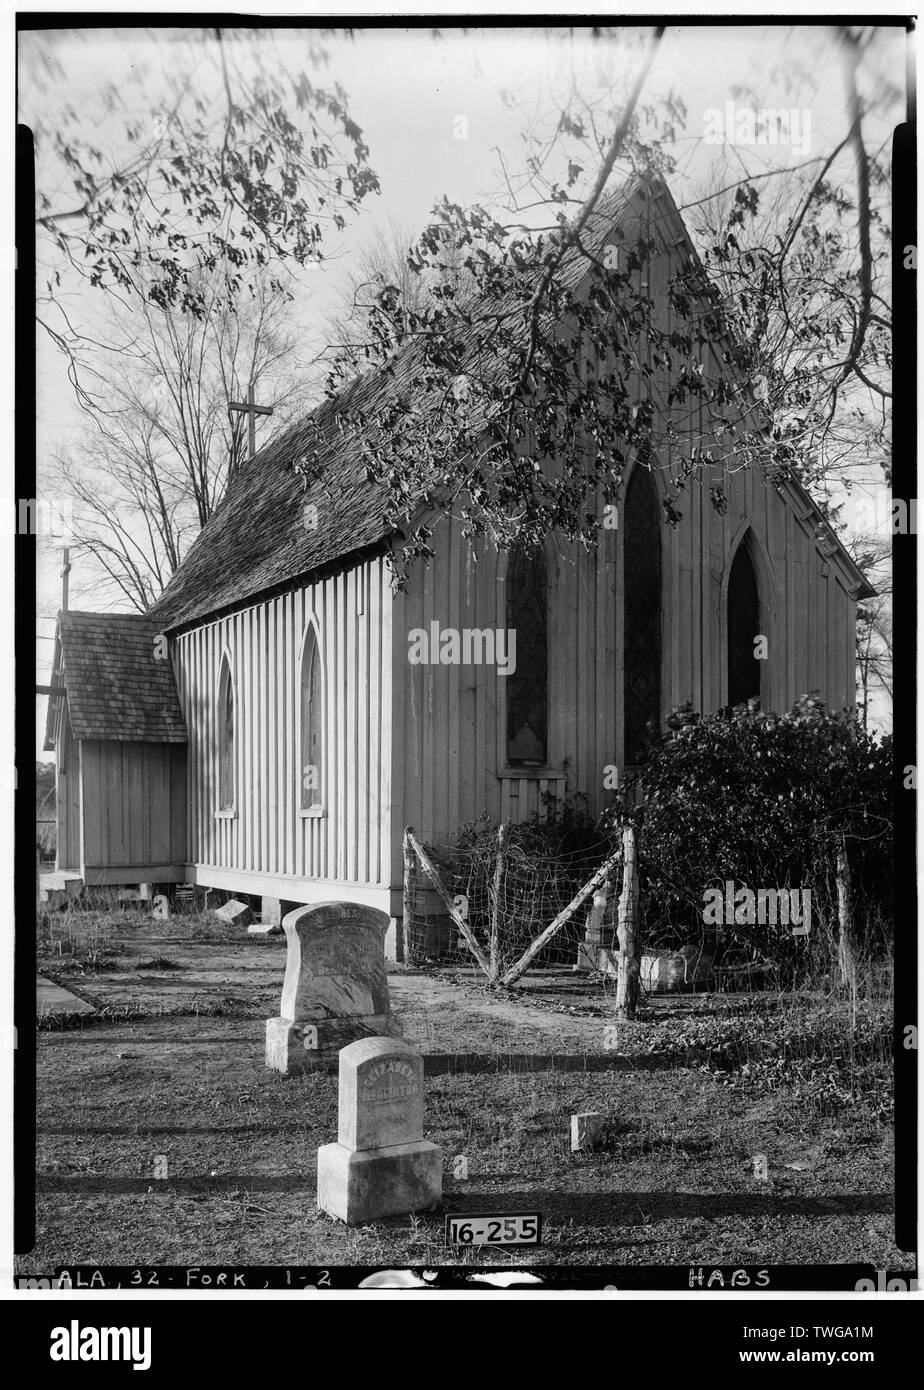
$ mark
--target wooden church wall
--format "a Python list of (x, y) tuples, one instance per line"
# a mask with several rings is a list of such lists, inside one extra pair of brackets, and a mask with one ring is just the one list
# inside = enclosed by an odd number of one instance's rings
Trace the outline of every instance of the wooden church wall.
[(81, 868), (81, 812), (79, 744), (73, 737), (67, 703), (64, 699), (56, 743), (56, 813), (57, 817), (56, 838), (56, 869), (79, 872)]
[[(605, 530), (596, 554), (549, 542), (549, 767), (517, 771), (504, 766), (505, 678), (492, 666), (408, 663), (408, 635), (413, 629), (506, 627), (505, 559), (483, 542), (473, 551), (456, 524), (442, 522), (436, 532), (434, 558), (396, 602), (394, 622), (395, 689), (402, 692), (403, 717), (395, 725), (394, 780), (403, 790), (404, 820), (432, 841), (448, 838), (462, 824), (486, 814), (492, 819), (527, 819), (540, 809), (543, 793), (583, 792), (594, 814), (610, 800), (603, 781), (607, 765), (623, 766), (623, 531)], [(695, 475), (681, 496), (679, 525), (662, 524), (661, 717), (688, 700), (698, 711), (714, 711), (728, 702), (727, 585), (735, 550), (750, 530), (760, 597), (761, 633), (768, 638), (768, 659), (760, 664), (762, 707), (786, 711), (801, 694), (816, 694), (836, 709), (854, 706), (854, 606), (836, 560), (822, 556), (814, 535), (815, 519), (804, 501), (783, 499), (754, 467), (735, 470), (733, 440), (718, 440), (734, 464)], [(645, 270), (661, 324), (674, 329), (666, 284), (688, 250), (681, 223), (655, 209), (641, 211), (650, 237), (662, 243)], [(671, 407), (675, 423), (701, 446), (716, 438), (708, 407), (699, 399)], [(651, 389), (665, 416), (672, 378), (649, 358)], [(659, 452), (652, 475), (662, 498), (679, 461)], [(712, 505), (709, 492), (720, 481), (728, 499), (724, 516)], [(722, 370), (717, 348), (705, 344), (709, 376)], [(400, 844), (392, 844), (394, 882), (400, 881)]]
[[(388, 884), (391, 768), (383, 752), (383, 730), (390, 725), (391, 688), (382, 671), (391, 669), (389, 584), (383, 560), (377, 559), (180, 635), (172, 644), (179, 694), (189, 730), (189, 859), (196, 882), (305, 902), (324, 898), (323, 883), (357, 885), (351, 897), (381, 905), (382, 893), (370, 891)], [(301, 812), (299, 768), (300, 660), (308, 623), (315, 621), (322, 662), (324, 702), (323, 814)], [(217, 702), (222, 657), (226, 651), (231, 664), (235, 701), (235, 814), (218, 813), (218, 757)]]
[(437, 527), (433, 560), (414, 574), (409, 592), (395, 599), (394, 634), (395, 688), (402, 691), (403, 718), (396, 724), (395, 779), (403, 788), (404, 818), (430, 840), (440, 840), (482, 814), (498, 819), (526, 820), (541, 809), (544, 792), (560, 796), (578, 789), (589, 793), (592, 809), (601, 803), (604, 765), (617, 763), (620, 753), (617, 737), (616, 589), (616, 535), (611, 530), (595, 555), (574, 546), (546, 546), (549, 586), (549, 710), (547, 767), (509, 768), (506, 758), (506, 679), (493, 664), (411, 664), (409, 634), (437, 622), (441, 629), (506, 629), (506, 557), (482, 541), (475, 548), (461, 537), (459, 525), (444, 521)]
[(82, 833), (83, 844), (81, 872), (88, 884), (183, 881), (187, 847), (186, 830), (186, 745), (105, 740), (80, 740), (80, 781), (83, 812)]
[[(395, 686), (404, 715), (395, 722), (394, 779), (403, 790), (404, 819), (426, 837), (439, 840), (483, 814), (498, 819), (526, 820), (541, 808), (543, 793), (583, 792), (593, 814), (609, 801), (603, 778), (607, 765), (623, 766), (623, 688), (622, 533), (607, 531), (595, 555), (570, 546), (546, 546), (549, 575), (549, 758), (547, 769), (508, 769), (504, 753), (505, 679), (494, 666), (408, 662), (409, 634), (416, 629), (506, 628), (505, 558), (483, 543), (474, 552), (453, 524), (444, 523), (437, 529), (436, 556), (394, 605)], [(750, 530), (760, 597), (760, 634), (767, 638), (767, 660), (760, 662), (762, 707), (785, 712), (801, 694), (816, 694), (837, 710), (855, 704), (854, 607), (833, 559), (825, 559), (816, 547), (812, 520), (802, 522), (789, 503), (751, 471), (737, 475), (728, 486), (729, 506), (724, 517), (713, 508), (706, 485), (689, 489), (677, 528), (662, 525), (662, 719), (688, 700), (699, 712), (712, 712), (728, 703), (727, 584), (735, 551)]]

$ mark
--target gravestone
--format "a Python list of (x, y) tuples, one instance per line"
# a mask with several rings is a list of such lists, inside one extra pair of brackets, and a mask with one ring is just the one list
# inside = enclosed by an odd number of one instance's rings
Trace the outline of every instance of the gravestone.
[(249, 905), (234, 899), (230, 899), (222, 906), (215, 910), (215, 916), (228, 924), (238, 926), (246, 926), (253, 922), (254, 918), (253, 912)]
[(381, 1037), (361, 1040), (344, 1047), (339, 1056), (339, 1100), (338, 1141), (318, 1149), (318, 1208), (352, 1225), (360, 1225), (386, 1217), (427, 1210), (440, 1202), (442, 1193), (442, 1149), (423, 1138), (423, 1058), (401, 1040)]
[(298, 908), (299, 903), (284, 900), (264, 894), (261, 899), (261, 920), (263, 924), (269, 924), (279, 929), (281, 934), (283, 919), (289, 912)]
[(386, 913), (360, 904), (341, 902), (303, 906), (286, 915), (283, 924), (287, 940), (287, 960), (279, 1017), (266, 1021), (266, 1065), (285, 1074), (333, 1066), (340, 1049), (360, 1038), (401, 1035), (400, 1023), (391, 1015), (384, 959), (384, 937), (389, 921)]
[(601, 1138), (605, 1122), (603, 1114), (598, 1112), (583, 1112), (571, 1115), (571, 1152), (578, 1152), (591, 1150), (597, 1145)]

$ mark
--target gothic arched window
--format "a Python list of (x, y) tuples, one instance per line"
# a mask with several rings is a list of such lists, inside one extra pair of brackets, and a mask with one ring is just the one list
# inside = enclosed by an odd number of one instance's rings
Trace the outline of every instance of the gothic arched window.
[(311, 625), (306, 636), (302, 653), (300, 686), (301, 692), (300, 720), (301, 778), (300, 806), (303, 811), (322, 804), (323, 704), (321, 659), (315, 628)]
[(761, 663), (755, 656), (755, 639), (760, 633), (760, 611), (758, 583), (747, 536), (736, 551), (729, 578), (726, 603), (727, 619), (728, 705), (731, 709), (761, 695)]
[(541, 550), (530, 552), (517, 548), (510, 557), (506, 580), (506, 628), (516, 633), (516, 663), (514, 672), (506, 676), (507, 744), (507, 761), (512, 766), (545, 766), (548, 759), (548, 576), (545, 558)]
[(235, 765), (235, 717), (233, 681), (228, 657), (226, 653), (222, 660), (219, 680), (217, 720), (218, 734), (218, 771), (219, 811), (233, 810), (235, 805), (234, 769)]
[(660, 508), (657, 489), (649, 470), (640, 464), (633, 469), (626, 491), (623, 513), (624, 679), (624, 755), (626, 764), (633, 765), (641, 759), (650, 721), (659, 727), (661, 718), (661, 553)]

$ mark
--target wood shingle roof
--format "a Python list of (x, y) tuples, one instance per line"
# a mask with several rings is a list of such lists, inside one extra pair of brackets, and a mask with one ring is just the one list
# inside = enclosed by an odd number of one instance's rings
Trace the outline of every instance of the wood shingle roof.
[[(415, 391), (419, 353), (413, 342), (400, 350), (386, 367), (368, 372), (273, 439), (242, 468), (166, 588), (149, 610), (164, 631), (175, 631), (211, 617), (369, 549), (387, 545), (391, 533), (385, 521), (385, 489), (368, 480), (363, 451), (375, 447), (370, 431), (361, 442), (355, 431), (339, 428), (338, 417), (343, 410), (371, 415), (376, 406)], [(625, 185), (605, 195), (594, 214), (595, 230), (587, 236), (600, 241), (629, 204), (632, 189)], [(312, 474), (318, 478), (307, 486), (292, 465), (307, 452), (312, 455)], [(571, 254), (562, 273), (576, 282), (586, 270), (581, 257)], [(313, 507), (310, 525), (305, 520), (305, 507)]]
[(156, 621), (142, 614), (99, 614), (73, 611), (59, 614), (56, 682), (65, 685), (72, 733), (76, 739), (91, 739), (167, 743), (187, 743), (187, 730), (179, 702), (171, 659), (155, 657), (155, 640), (161, 631)]
[[(344, 409), (373, 418), (376, 406), (415, 392), (419, 354), (415, 343), (400, 350), (386, 368), (366, 373), (334, 398), (325, 400), (294, 425), (282, 431), (243, 466), (149, 614), (161, 632), (177, 632), (307, 579), (334, 564), (349, 565), (364, 553), (388, 547), (392, 535), (385, 519), (386, 499), (383, 487), (368, 480), (365, 458), (376, 446), (370, 429), (360, 440), (355, 429), (343, 429), (339, 418)], [(584, 246), (598, 254), (631, 209), (638, 195), (655, 197), (654, 216), (695, 263), (699, 257), (668, 189), (661, 181), (637, 176), (603, 194), (582, 234)], [(861, 598), (873, 592), (838, 539), (834, 538), (837, 558)], [(574, 288), (586, 273), (586, 260), (577, 253), (568, 253), (561, 267), (561, 278)], [(294, 465), (308, 454), (314, 480), (307, 487)], [(509, 326), (511, 341), (524, 331), (522, 320)], [(808, 494), (793, 482), (801, 503), (810, 504)]]

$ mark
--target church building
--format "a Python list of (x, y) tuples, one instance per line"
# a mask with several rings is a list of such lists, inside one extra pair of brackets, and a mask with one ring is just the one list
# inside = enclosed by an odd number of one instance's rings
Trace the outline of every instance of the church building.
[[(583, 792), (591, 814), (607, 806), (613, 777), (638, 760), (649, 722), (662, 725), (673, 707), (689, 702), (704, 714), (758, 697), (763, 708), (784, 711), (801, 695), (816, 695), (834, 710), (854, 708), (856, 603), (873, 592), (804, 489), (793, 481), (773, 486), (756, 466), (726, 471), (724, 514), (712, 506), (708, 476), (690, 478), (675, 526), (668, 524), (664, 467), (629, 461), (622, 479), (617, 518), (594, 551), (550, 537), (541, 554), (507, 553), (462, 538), (460, 522), (444, 518), (435, 528), (432, 560), (412, 567), (406, 593), (393, 588), (387, 557), (397, 541), (386, 526), (359, 449), (331, 426), (335, 407), (329, 400), (264, 446), (243, 468), (160, 598), (146, 615), (64, 614), (59, 623), (46, 744), (58, 755), (59, 867), (96, 882), (187, 882), (299, 904), (345, 898), (401, 917), (403, 830), (409, 824), (422, 841), (443, 841), (484, 814), (496, 821), (540, 815), (548, 800)], [(641, 181), (608, 206), (613, 220), (640, 218), (649, 229), (651, 299), (663, 305), (673, 269), (697, 255), (666, 187)], [(309, 445), (321, 438), (326, 467), (307, 492), (292, 466)], [(722, 371), (722, 343), (715, 343), (709, 371)]]

